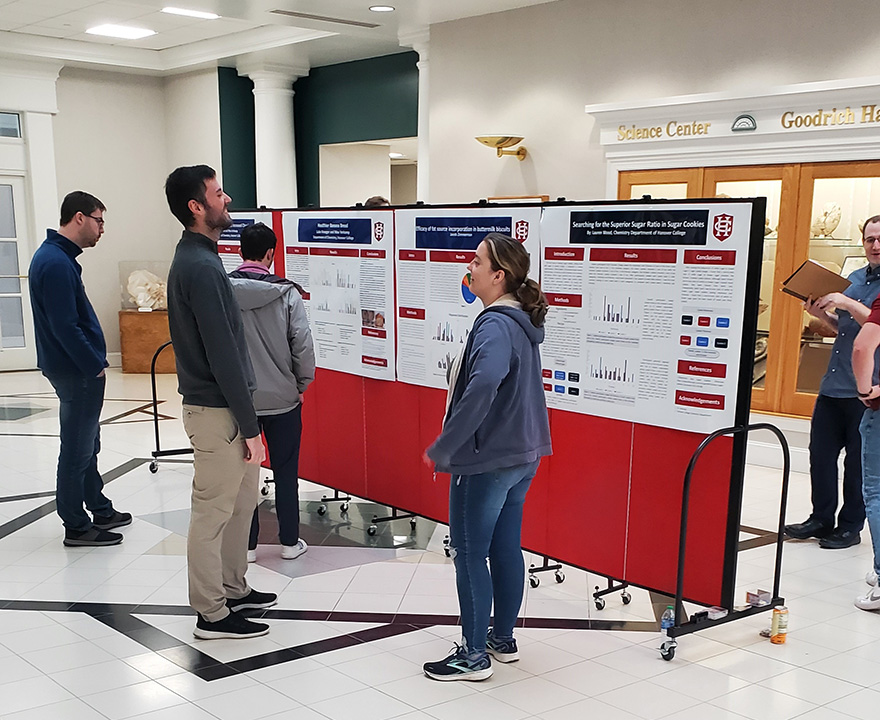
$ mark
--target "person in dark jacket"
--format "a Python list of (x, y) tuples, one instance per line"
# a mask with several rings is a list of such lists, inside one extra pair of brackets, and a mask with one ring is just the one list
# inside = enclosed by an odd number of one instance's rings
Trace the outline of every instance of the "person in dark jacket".
[[(244, 227), (240, 236), (240, 252), (244, 261), (230, 276), (236, 298), (241, 308), (247, 342), (256, 377), (255, 407), (260, 425), (265, 437), (275, 484), (275, 499), (282, 559), (295, 559), (307, 551), (308, 545), (299, 535), (298, 466), (302, 424), (302, 395), (315, 376), (315, 356), (312, 338), (299, 285), (269, 272), (274, 262), (277, 239), (272, 229), (261, 222)], [(259, 508), (253, 514), (248, 547), (248, 562), (255, 562), (259, 533)]]
[[(443, 660), (424, 664), (425, 675), (438, 680), (483, 680), (493, 675), (489, 653), (502, 663), (519, 659), (513, 630), (523, 598), (524, 564), (521, 549), (521, 530), (524, 499), (542, 457), (551, 454), (550, 430), (542, 383), (539, 344), (545, 339), (543, 326), (548, 304), (537, 282), (528, 278), (529, 256), (519, 242), (496, 232), (483, 238), (469, 267), (471, 291), (481, 300), (485, 308), (476, 319), (461, 356), (452, 364), (447, 409), (442, 432), (422, 457), (428, 466), (451, 474), (449, 522), (451, 555), (454, 561), (462, 627), (462, 644)], [(494, 598), (494, 626), (488, 628)]]
[(259, 468), (264, 452), (252, 397), (255, 384), (239, 309), (216, 247), (223, 230), (233, 224), (227, 209), (232, 199), (224, 193), (212, 168), (200, 165), (178, 168), (167, 177), (165, 189), (170, 210), (185, 228), (175, 252), (168, 279), (168, 303), (170, 332), (175, 353), (179, 387), (183, 400), (183, 422), (194, 451), (194, 469), (187, 551), (190, 604), (198, 614), (194, 635), (202, 639), (255, 637), (269, 633), (269, 625), (244, 618), (238, 611), (272, 607), (278, 596), (251, 589), (246, 580), (248, 531), (258, 497)]
[(103, 492), (103, 481), (97, 466), (100, 438), (99, 420), (105, 392), (106, 344), (102, 330), (81, 279), (82, 269), (76, 259), (85, 249), (96, 245), (103, 233), (105, 205), (97, 198), (87, 192), (75, 191), (65, 197), (61, 206), (59, 231), (48, 230), (46, 239), (33, 256), (29, 271), (31, 304), (34, 318), (38, 366), (53, 386), (60, 401), (60, 449), (56, 479), (56, 507), (65, 527), (64, 546), (106, 546), (121, 543), (123, 536), (110, 530), (132, 523), (132, 514), (117, 512)]

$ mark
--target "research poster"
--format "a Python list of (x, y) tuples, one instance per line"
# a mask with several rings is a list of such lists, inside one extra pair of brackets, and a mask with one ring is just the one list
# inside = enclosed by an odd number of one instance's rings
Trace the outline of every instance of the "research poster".
[(304, 298), (313, 337), (318, 367), (384, 380), (394, 380), (394, 300), (393, 211), (379, 211), (341, 210), (343, 211), (284, 212), (282, 217), (286, 277), (300, 284), (306, 292)]
[(397, 313), (398, 332), (397, 379), (403, 382), (443, 389), (447, 388), (447, 370), (464, 346), (475, 318), (483, 308), (482, 303), (469, 289), (470, 278), (467, 267), (484, 236), (491, 232), (505, 233), (522, 242), (532, 258), (531, 277), (538, 279), (540, 270), (540, 207), (433, 208), (396, 210)]
[(706, 434), (733, 425), (743, 330), (742, 325), (752, 211), (750, 203), (547, 207), (542, 218), (542, 286), (550, 304), (542, 353), (544, 386), (549, 407)]
[(230, 227), (222, 231), (218, 244), (218, 252), (226, 272), (231, 272), (241, 265), (242, 261), (240, 253), (240, 233), (247, 226), (258, 222), (262, 222), (272, 228), (272, 212), (246, 212), (235, 212), (229, 213), (234, 223)]

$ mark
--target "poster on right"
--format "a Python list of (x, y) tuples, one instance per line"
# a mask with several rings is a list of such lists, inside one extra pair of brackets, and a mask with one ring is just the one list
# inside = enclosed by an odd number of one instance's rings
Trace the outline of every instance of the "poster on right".
[(684, 202), (672, 204), (625, 204), (545, 207), (541, 222), (542, 253), (541, 284), (551, 306), (546, 322), (546, 336), (542, 348), (542, 369), (548, 407), (705, 434), (734, 424), (743, 336), (744, 305), (753, 205), (748, 202)]

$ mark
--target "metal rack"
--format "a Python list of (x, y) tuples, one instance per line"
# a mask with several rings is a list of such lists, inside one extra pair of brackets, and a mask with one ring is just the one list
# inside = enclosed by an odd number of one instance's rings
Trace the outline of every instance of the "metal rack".
[(169, 450), (162, 450), (160, 443), (159, 420), (158, 404), (159, 404), (157, 388), (156, 373), (156, 366), (158, 358), (162, 351), (172, 345), (171, 341), (167, 341), (156, 350), (152, 358), (150, 371), (151, 381), (154, 432), (155, 440), (155, 449), (151, 454), (152, 458), (149, 467), (151, 473), (156, 473), (158, 470), (158, 463), (160, 458), (194, 453), (192, 448), (185, 448)]
[[(678, 637), (763, 612), (784, 604), (784, 598), (779, 596), (783, 543), (783, 532), (790, 473), (790, 453), (787, 441), (780, 429), (770, 423), (758, 423), (745, 426), (720, 429), (707, 436), (693, 453), (685, 474), (682, 495), (682, 509), (679, 538), (676, 592), (674, 603), (675, 624), (666, 630), (668, 639), (661, 644), (660, 653), (664, 660), (673, 660)], [(773, 433), (779, 441), (783, 452), (783, 474), (777, 535), (772, 598), (768, 604), (737, 610), (727, 606), (727, 614), (721, 618), (711, 620), (706, 612), (696, 613), (689, 619), (684, 619), (683, 593), (686, 543), (691, 480), (696, 463), (708, 445), (721, 436), (744, 434), (744, 438), (753, 430), (767, 430)]]

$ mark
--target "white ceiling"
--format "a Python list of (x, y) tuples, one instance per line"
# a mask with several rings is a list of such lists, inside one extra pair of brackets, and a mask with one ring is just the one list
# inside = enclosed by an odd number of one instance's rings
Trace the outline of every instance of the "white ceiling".
[[(234, 65), (236, 56), (251, 52), (272, 51), (272, 60), (313, 67), (400, 52), (399, 36), (423, 29), (432, 24), (545, 3), (553, 0), (384, 0), (397, 8), (393, 13), (374, 13), (368, 8), (380, 0), (111, 0), (100, 2), (85, 0), (0, 0), (0, 56), (59, 60), (71, 65), (108, 67), (155, 74), (175, 73), (210, 64)], [(139, 40), (122, 40), (85, 34), (87, 28), (106, 23), (130, 25), (154, 30), (158, 34)], [(219, 13), (220, 20), (202, 20), (162, 13), (161, 8), (169, 6)]]

